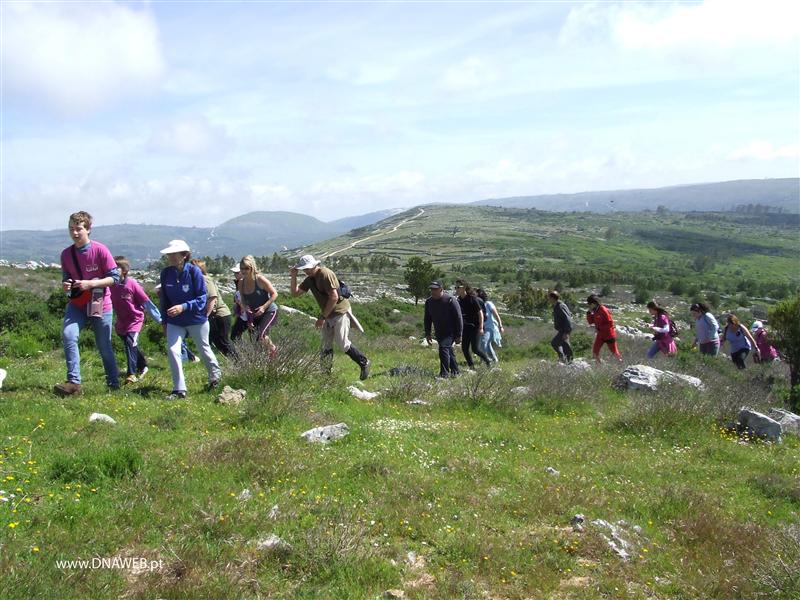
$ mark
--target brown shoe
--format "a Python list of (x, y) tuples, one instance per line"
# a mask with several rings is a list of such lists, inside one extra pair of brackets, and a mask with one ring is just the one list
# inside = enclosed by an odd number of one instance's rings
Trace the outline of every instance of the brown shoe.
[(76, 396), (81, 394), (81, 384), (70, 382), (67, 382), (55, 385), (53, 389), (54, 393), (62, 397), (71, 396)]

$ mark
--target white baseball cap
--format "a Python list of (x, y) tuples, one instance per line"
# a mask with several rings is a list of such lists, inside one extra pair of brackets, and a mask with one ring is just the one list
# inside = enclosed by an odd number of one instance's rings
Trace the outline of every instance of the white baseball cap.
[(161, 254), (167, 254), (179, 252), (190, 252), (190, 249), (187, 243), (184, 240), (176, 239), (170, 241), (167, 247), (160, 251)]
[(301, 257), (298, 264), (292, 267), (299, 270), (309, 269), (315, 267), (320, 264), (320, 261), (316, 260), (312, 255), (308, 254)]
[(239, 273), (240, 271), (240, 267), (239, 262), (232, 267), (230, 269), (231, 272), (235, 273)]
[(752, 324), (751, 329), (751, 331), (755, 332), (756, 331), (762, 328), (763, 328), (763, 323), (760, 321), (756, 321)]

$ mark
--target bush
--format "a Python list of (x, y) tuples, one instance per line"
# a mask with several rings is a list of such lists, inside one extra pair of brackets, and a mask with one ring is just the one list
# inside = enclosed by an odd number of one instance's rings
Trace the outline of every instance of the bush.
[(61, 324), (66, 298), (62, 292), (54, 292), (47, 301), (31, 293), (7, 287), (0, 287), (0, 354), (16, 357), (24, 357), (40, 352), (47, 352), (61, 347)]

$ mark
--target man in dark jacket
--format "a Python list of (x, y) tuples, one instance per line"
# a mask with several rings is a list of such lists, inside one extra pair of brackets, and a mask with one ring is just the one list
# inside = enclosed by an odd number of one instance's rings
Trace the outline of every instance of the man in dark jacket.
[(440, 369), (440, 377), (445, 378), (459, 376), (459, 370), (454, 353), (453, 344), (461, 342), (463, 327), (462, 316), (460, 306), (456, 299), (444, 292), (440, 282), (434, 280), (429, 287), (431, 293), (430, 297), (426, 299), (424, 317), (425, 336), (428, 343), (432, 344), (431, 325), (434, 327), (439, 349)]
[(573, 358), (573, 352), (569, 340), (571, 332), (573, 328), (572, 319), (572, 315), (566, 304), (560, 300), (560, 296), (558, 292), (554, 290), (549, 292), (548, 296), (548, 300), (553, 307), (554, 328), (556, 329), (557, 333), (551, 341), (551, 345), (557, 353), (560, 361), (567, 363), (571, 362)]

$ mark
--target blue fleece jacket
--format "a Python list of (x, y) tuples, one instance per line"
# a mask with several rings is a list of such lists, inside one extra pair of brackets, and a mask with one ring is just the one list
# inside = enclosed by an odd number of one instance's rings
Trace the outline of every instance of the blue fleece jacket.
[[(162, 317), (165, 323), (186, 327), (187, 326), (201, 324), (207, 321), (205, 311), (207, 299), (207, 291), (202, 272), (196, 265), (186, 262), (181, 269), (170, 266), (163, 269), (160, 275), (161, 290), (160, 295), (160, 304)], [(167, 308), (181, 303), (184, 309), (182, 313), (174, 317), (167, 316)]]

